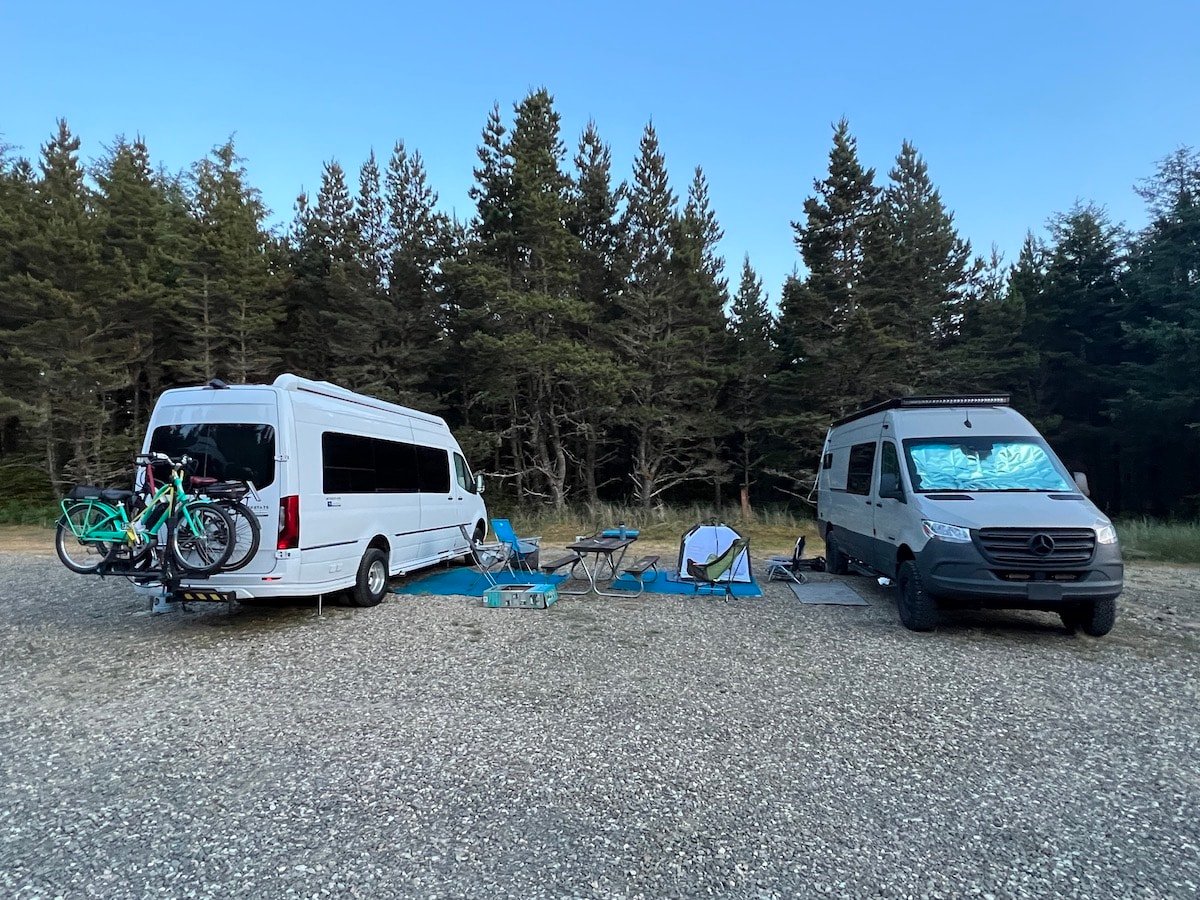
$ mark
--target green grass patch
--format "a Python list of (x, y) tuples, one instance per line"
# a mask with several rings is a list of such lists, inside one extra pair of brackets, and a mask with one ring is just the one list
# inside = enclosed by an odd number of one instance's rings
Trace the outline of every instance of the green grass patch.
[(53, 527), (60, 514), (60, 510), (57, 503), (51, 502), (23, 500), (5, 500), (0, 503), (0, 525), (13, 525)]
[(1161, 522), (1145, 519), (1135, 519), (1117, 522), (1118, 533), (1123, 554), (1129, 560), (1144, 560), (1191, 564), (1200, 564), (1200, 522)]

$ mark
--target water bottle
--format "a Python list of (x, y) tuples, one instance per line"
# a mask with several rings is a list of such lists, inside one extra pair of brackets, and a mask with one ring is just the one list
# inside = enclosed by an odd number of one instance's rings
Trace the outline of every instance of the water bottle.
[(619, 535), (620, 539), (624, 539), (627, 537), (627, 533), (625, 523), (622, 521), (618, 523)]

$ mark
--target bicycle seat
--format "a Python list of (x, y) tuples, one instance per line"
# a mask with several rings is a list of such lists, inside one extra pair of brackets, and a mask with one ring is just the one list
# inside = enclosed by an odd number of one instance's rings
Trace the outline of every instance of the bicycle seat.
[(123, 502), (131, 500), (134, 496), (134, 491), (109, 488), (103, 488), (87, 485), (75, 485), (67, 495), (67, 499), (73, 500), (94, 499), (100, 499), (110, 502)]
[(213, 477), (199, 476), (191, 476), (189, 479), (189, 484), (193, 487), (206, 487), (217, 483), (218, 479)]

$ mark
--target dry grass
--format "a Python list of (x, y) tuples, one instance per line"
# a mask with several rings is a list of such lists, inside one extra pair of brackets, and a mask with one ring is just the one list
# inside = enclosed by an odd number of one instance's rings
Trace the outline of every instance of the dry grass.
[(756, 513), (750, 521), (743, 520), (738, 509), (726, 509), (715, 515), (710, 507), (666, 507), (648, 510), (608, 504), (569, 507), (561, 513), (542, 508), (513, 510), (509, 516), (519, 534), (542, 535), (544, 546), (563, 547), (580, 535), (591, 534), (622, 522), (641, 531), (636, 547), (638, 552), (677, 553), (682, 535), (697, 523), (715, 518), (733, 527), (750, 540), (752, 553), (757, 557), (775, 554), (790, 554), (798, 536), (804, 534), (808, 539), (808, 556), (823, 553), (823, 545), (817, 537), (814, 520), (798, 517), (788, 511), (767, 509)]

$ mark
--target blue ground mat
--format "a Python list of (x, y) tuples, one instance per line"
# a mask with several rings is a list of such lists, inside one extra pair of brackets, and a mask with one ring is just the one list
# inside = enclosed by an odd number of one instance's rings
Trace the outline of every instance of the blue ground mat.
[[(713, 587), (706, 585), (697, 586), (693, 581), (680, 578), (673, 573), (659, 571), (653, 579), (644, 581), (644, 592), (648, 594), (662, 594), (695, 595), (707, 597), (717, 596), (722, 597), (727, 596), (724, 587)], [(735, 596), (744, 597), (762, 597), (762, 591), (756, 582), (744, 583), (730, 584), (731, 593)], [(611, 585), (613, 589), (634, 592), (638, 591), (637, 577), (624, 572)]]
[[(392, 588), (392, 593), (403, 595), (473, 596), (480, 598), (491, 584), (483, 574), (470, 567), (462, 567), (437, 572)], [(525, 573), (513, 574), (506, 571), (491, 573), (497, 584), (559, 584), (564, 577)]]

